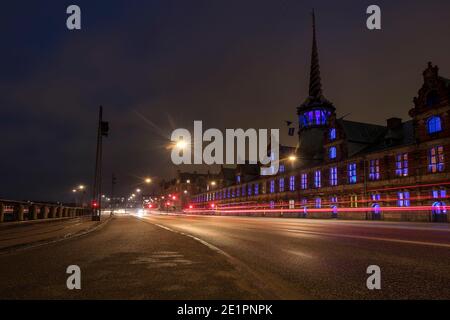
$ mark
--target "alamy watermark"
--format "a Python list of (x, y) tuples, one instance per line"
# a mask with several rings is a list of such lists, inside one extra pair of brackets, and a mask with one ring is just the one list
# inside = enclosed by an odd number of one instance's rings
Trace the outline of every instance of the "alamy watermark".
[[(274, 175), (278, 173), (279, 165), (279, 129), (270, 129), (270, 140), (268, 140), (269, 129), (261, 129), (258, 130), (250, 128), (245, 131), (242, 129), (225, 129), (225, 139), (223, 134), (219, 129), (211, 128), (203, 132), (203, 126), (202, 121), (194, 121), (194, 131), (193, 138), (189, 130), (182, 128), (177, 129), (172, 132), (171, 140), (174, 144), (171, 155), (171, 160), (175, 165), (188, 164), (205, 164), (209, 165), (216, 164), (259, 164), (263, 165), (260, 170), (260, 175)], [(203, 148), (205, 141), (210, 143)], [(245, 150), (248, 145), (248, 152)]]

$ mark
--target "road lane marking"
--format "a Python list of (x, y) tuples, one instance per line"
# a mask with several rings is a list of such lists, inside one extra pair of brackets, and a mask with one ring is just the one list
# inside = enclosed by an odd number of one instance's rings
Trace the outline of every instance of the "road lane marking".
[(334, 237), (350, 238), (359, 239), (379, 241), (392, 242), (406, 244), (433, 246), (439, 247), (450, 248), (450, 244), (430, 242), (417, 241), (405, 240), (390, 238), (375, 237), (367, 236), (350, 235), (331, 233), (325, 233), (309, 231), (302, 231), (290, 229), (284, 229), (285, 231), (293, 233), (299, 233), (325, 236)]
[[(221, 249), (210, 243), (202, 239), (187, 233), (173, 229), (169, 227), (154, 222), (147, 217), (142, 217), (135, 215), (131, 215), (135, 218), (174, 233), (188, 237), (204, 245), (214, 251), (226, 257), (229, 261), (237, 270), (237, 271), (247, 275), (246, 281), (258, 288), (258, 294), (265, 296), (269, 299), (273, 299), (275, 295), (279, 299), (299, 299), (299, 295), (291, 290), (284, 287), (279, 283), (278, 279), (273, 280), (273, 277), (266, 273), (257, 272), (238, 259), (230, 255)], [(271, 296), (266, 294), (271, 291)], [(260, 281), (263, 277), (266, 281)], [(271, 278), (271, 282), (266, 280)], [(281, 295), (280, 292), (284, 292)]]

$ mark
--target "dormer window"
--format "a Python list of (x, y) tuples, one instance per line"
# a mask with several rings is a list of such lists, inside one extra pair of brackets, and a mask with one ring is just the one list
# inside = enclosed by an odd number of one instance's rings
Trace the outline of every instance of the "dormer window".
[(433, 116), (427, 120), (427, 130), (429, 134), (431, 134), (439, 132), (442, 130), (441, 121), (440, 117), (438, 116)]

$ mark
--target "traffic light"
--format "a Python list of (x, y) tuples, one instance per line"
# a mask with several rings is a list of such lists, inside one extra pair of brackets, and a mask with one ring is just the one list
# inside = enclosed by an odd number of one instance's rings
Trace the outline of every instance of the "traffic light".
[(95, 201), (92, 201), (91, 206), (92, 204), (92, 208), (97, 208), (98, 206), (98, 205), (97, 201), (93, 200)]

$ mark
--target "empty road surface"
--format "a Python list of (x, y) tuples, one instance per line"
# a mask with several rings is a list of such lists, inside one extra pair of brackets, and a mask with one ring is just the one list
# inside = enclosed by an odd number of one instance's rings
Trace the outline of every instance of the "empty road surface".
[[(101, 298), (148, 299), (420, 299), (450, 299), (450, 225), (444, 224), (405, 223), (267, 218), (199, 216), (148, 214), (116, 216), (100, 229), (79, 237), (30, 249), (0, 255), (0, 299), (36, 298), (79, 299)], [(82, 290), (67, 290), (65, 269), (70, 265), (78, 265), (81, 269)], [(381, 290), (369, 290), (366, 285), (367, 269), (372, 264), (381, 268)]]

